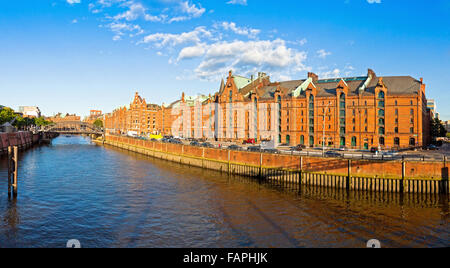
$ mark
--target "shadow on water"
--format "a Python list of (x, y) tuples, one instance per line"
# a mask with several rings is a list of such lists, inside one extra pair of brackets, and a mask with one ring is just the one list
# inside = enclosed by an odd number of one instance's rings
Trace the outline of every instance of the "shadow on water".
[[(182, 164), (154, 158), (130, 151), (108, 146), (108, 148), (131, 156), (135, 158), (149, 161), (160, 169), (176, 173), (180, 175), (193, 174), (199, 178), (210, 181), (214, 181), (218, 178), (223, 177), (227, 178), (227, 183), (253, 189), (257, 192), (263, 192), (267, 191), (279, 193), (293, 206), (298, 206), (298, 202), (316, 202), (312, 208), (307, 209), (307, 213), (319, 222), (328, 225), (362, 243), (366, 243), (368, 237), (376, 238), (383, 241), (388, 245), (394, 247), (412, 247), (433, 246), (433, 242), (441, 246), (449, 246), (448, 228), (449, 224), (449, 207), (450, 201), (448, 195), (434, 194), (399, 193), (363, 191), (357, 191), (316, 186), (304, 186), (300, 188), (294, 183), (257, 179), (235, 175), (231, 176), (220, 172), (193, 167), (188, 168)], [(312, 245), (294, 237), (291, 232), (275, 221), (250, 198), (245, 197), (248, 206), (269, 225), (285, 238), (288, 247), (307, 247)], [(411, 219), (412, 214), (418, 215), (422, 218), (435, 219), (444, 230), (426, 226), (421, 228), (436, 235), (442, 232), (440, 237), (424, 236), (416, 235), (421, 219)], [(250, 237), (232, 225), (233, 230), (241, 237)], [(345, 222), (344, 218), (351, 218), (353, 222)], [(396, 227), (390, 233), (385, 231), (392, 227)], [(369, 228), (384, 230), (382, 232), (374, 231)], [(224, 218), (230, 218), (223, 210)], [(314, 228), (310, 228), (311, 232), (314, 232)], [(340, 246), (339, 242), (333, 246)], [(391, 226), (386, 225), (388, 220)], [(403, 238), (398, 239), (398, 234)], [(338, 217), (330, 217), (334, 214)]]

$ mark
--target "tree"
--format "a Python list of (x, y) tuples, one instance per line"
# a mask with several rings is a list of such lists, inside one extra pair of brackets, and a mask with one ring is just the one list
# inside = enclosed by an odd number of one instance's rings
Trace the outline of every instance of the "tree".
[(38, 117), (40, 118), (35, 118), (35, 125), (40, 127), (42, 126), (46, 126), (50, 124), (51, 124), (51, 122), (44, 119), (46, 118), (43, 117)]
[(95, 126), (99, 128), (102, 128), (103, 126), (103, 121), (101, 119), (97, 119), (93, 124)]
[(441, 120), (435, 118), (431, 120), (431, 136), (433, 140), (434, 140), (439, 137), (446, 137), (447, 133), (447, 131)]
[(14, 113), (14, 110), (10, 109), (12, 108), (4, 107), (0, 112), (0, 124), (4, 124), (4, 123), (12, 121), (16, 116)]

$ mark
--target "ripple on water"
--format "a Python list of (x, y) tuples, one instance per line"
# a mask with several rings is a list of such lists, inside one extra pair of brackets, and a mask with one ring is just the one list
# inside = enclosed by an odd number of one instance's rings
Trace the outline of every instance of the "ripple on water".
[[(438, 196), (422, 198), (407, 196), (400, 203), (397, 195), (357, 193), (351, 191), (349, 195), (339, 191), (328, 191), (318, 188), (306, 188), (299, 194), (246, 179), (230, 178), (220, 173), (191, 168), (111, 148), (95, 146), (87, 139), (75, 136), (55, 138), (53, 145), (34, 148), (21, 155), (19, 175), (19, 198), (15, 201), (7, 201), (6, 192), (0, 192), (0, 245), (18, 247), (63, 247), (68, 239), (79, 239), (84, 247), (364, 247), (367, 240), (377, 237), (386, 247), (440, 247), (449, 245), (449, 200)], [(0, 162), (0, 178), (6, 178), (6, 165), (3, 158)], [(0, 179), (0, 188), (5, 189), (7, 181)]]

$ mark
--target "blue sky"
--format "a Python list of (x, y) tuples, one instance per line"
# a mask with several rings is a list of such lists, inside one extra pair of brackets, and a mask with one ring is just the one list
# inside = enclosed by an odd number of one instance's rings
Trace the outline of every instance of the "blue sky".
[(107, 112), (129, 103), (137, 90), (151, 103), (171, 102), (180, 97), (182, 91), (189, 95), (213, 93), (218, 90), (221, 78), (226, 76), (229, 69), (239, 74), (248, 75), (262, 71), (271, 74), (272, 80), (303, 79), (308, 71), (316, 72), (321, 77), (364, 76), (370, 67), (379, 75), (410, 75), (418, 79), (422, 76), (427, 86), (427, 97), (437, 99), (438, 110), (444, 120), (450, 118), (450, 0), (421, 1), (393, 0), (322, 0), (318, 1), (218, 0), (19, 0), (14, 1), (0, 1), (0, 104), (16, 108), (21, 105), (38, 105), (46, 115), (65, 112), (87, 115), (90, 109), (100, 109)]

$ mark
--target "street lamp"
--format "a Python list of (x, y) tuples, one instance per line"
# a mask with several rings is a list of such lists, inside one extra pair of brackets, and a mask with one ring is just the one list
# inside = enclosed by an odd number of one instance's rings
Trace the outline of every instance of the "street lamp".
[(328, 112), (326, 112), (331, 104), (331, 100), (327, 105), (324, 110), (323, 117), (323, 129), (322, 146), (322, 154), (324, 157), (325, 151), (325, 121), (326, 113)]

